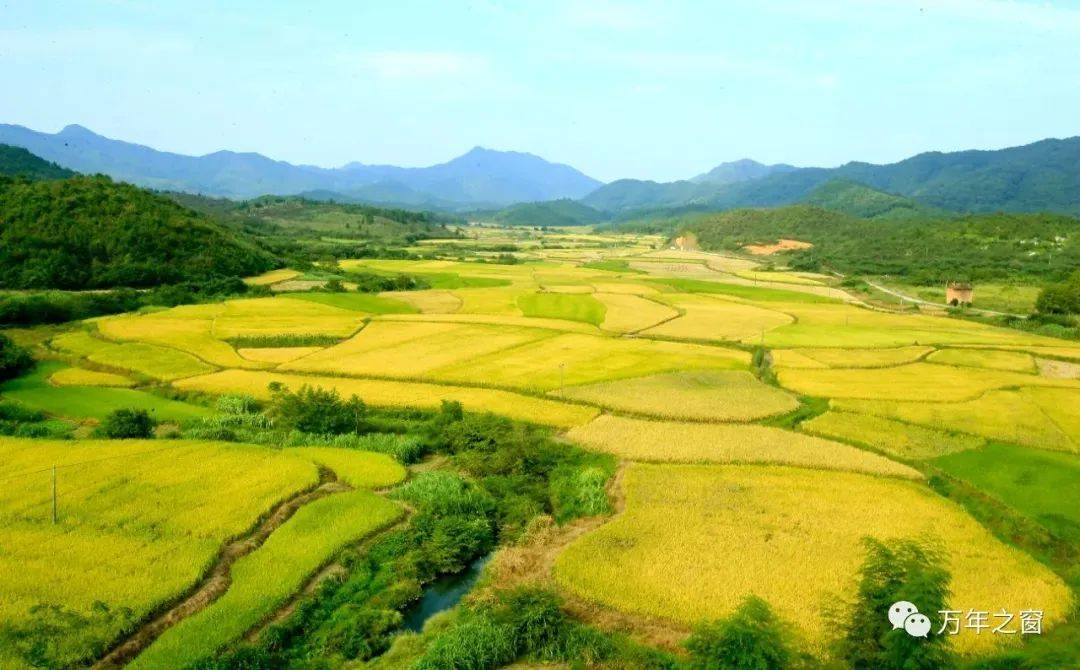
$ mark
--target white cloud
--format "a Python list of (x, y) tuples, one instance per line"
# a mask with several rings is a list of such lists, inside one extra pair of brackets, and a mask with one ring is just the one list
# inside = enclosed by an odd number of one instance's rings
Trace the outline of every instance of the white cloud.
[(357, 65), (381, 78), (388, 79), (449, 78), (466, 77), (484, 73), (489, 69), (489, 63), (483, 56), (456, 52), (416, 51), (382, 51), (360, 55)]

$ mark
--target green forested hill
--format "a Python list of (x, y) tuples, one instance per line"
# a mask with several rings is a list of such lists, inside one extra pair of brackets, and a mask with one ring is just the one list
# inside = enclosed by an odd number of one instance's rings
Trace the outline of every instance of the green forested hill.
[(921, 203), (913, 199), (874, 189), (854, 181), (845, 179), (835, 179), (815, 188), (802, 199), (800, 203), (867, 219), (905, 219), (935, 215), (948, 215), (945, 211)]
[(254, 225), (265, 233), (280, 233), (313, 237), (323, 236), (384, 244), (406, 244), (418, 239), (450, 237), (454, 235), (446, 226), (452, 224), (464, 224), (465, 220), (454, 215), (365, 205), (317, 201), (295, 196), (267, 196), (245, 201), (236, 201), (179, 193), (169, 193), (170, 197), (180, 204), (225, 222)]
[(274, 267), (277, 259), (240, 236), (221, 227), (208, 218), (159, 195), (102, 176), (78, 177), (55, 181), (35, 181), (0, 178), (0, 287), (85, 289), (115, 286), (146, 286), (216, 277), (254, 275)]
[(722, 209), (742, 207), (771, 207), (802, 202), (816, 189), (836, 179), (850, 180), (878, 190), (911, 198), (925, 205), (956, 212), (1026, 212), (1049, 211), (1080, 215), (1080, 137), (1064, 139), (1049, 139), (1023, 146), (992, 151), (928, 152), (895, 163), (883, 165), (854, 162), (834, 168), (803, 168), (728, 184), (699, 184), (683, 181), (660, 183), (631, 180), (621, 180), (602, 186), (582, 200), (590, 206), (611, 212), (662, 207), (670, 208), (691, 205)]
[(927, 217), (869, 220), (805, 205), (769, 209), (743, 209), (717, 213), (688, 215), (663, 222), (660, 227), (670, 231), (692, 230), (705, 250), (737, 249), (748, 243), (774, 242), (779, 238), (791, 238), (813, 243), (813, 248), (788, 253), (784, 260), (797, 268), (811, 270), (834, 269), (846, 274), (889, 275), (905, 278), (913, 283), (930, 284), (953, 280), (980, 280), (1014, 278), (1059, 281), (1080, 265), (1080, 219), (1055, 214), (978, 214), (950, 217)]
[(64, 179), (75, 175), (76, 173), (44, 160), (22, 148), (4, 144), (0, 144), (0, 175), (9, 176), (18, 176), (33, 180), (50, 179)]
[(521, 203), (501, 210), (492, 217), (495, 222), (505, 225), (516, 226), (545, 226), (550, 227), (587, 225), (597, 223), (607, 218), (604, 214), (593, 208), (573, 200), (563, 199), (545, 202)]

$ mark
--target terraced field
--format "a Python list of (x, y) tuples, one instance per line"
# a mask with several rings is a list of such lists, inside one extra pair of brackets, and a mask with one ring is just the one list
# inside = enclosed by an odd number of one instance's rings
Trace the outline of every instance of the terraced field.
[[(86, 619), (72, 628), (55, 630), (47, 642), (60, 646), (64, 658), (77, 661), (133, 626), (138, 619), (197, 580), (226, 539), (242, 534), (274, 503), (317, 482), (317, 472), (312, 462), (265, 449), (210, 442), (103, 441), (53, 442), (0, 437), (0, 476), (5, 480), (0, 495), (0, 587), (6, 595), (0, 605), (0, 625), (34, 626), (26, 614), (35, 605), (59, 605)], [(57, 466), (59, 495), (59, 524), (50, 523), (50, 468)], [(21, 668), (0, 646), (0, 667)], [(108, 609), (94, 616), (96, 602), (103, 603)]]
[[(621, 460), (623, 505), (611, 518), (586, 522), (563, 551), (553, 546), (555, 581), (566, 594), (623, 615), (620, 625), (645, 636), (656, 621), (683, 631), (704, 617), (724, 617), (749, 593), (757, 593), (802, 634), (810, 652), (823, 656), (821, 603), (853, 592), (864, 536), (890, 538), (936, 536), (950, 555), (954, 609), (1044, 608), (1048, 629), (1065, 619), (1075, 598), (1059, 573), (993, 536), (993, 529), (929, 487), (927, 474), (965, 485), (1045, 531), (1053, 542), (1080, 542), (1075, 504), (1080, 440), (1080, 381), (1067, 373), (1080, 359), (1074, 343), (942, 316), (868, 310), (827, 277), (765, 270), (751, 257), (659, 248), (660, 237), (558, 233), (558, 249), (508, 233), (521, 247), (514, 265), (478, 261), (477, 240), (454, 240), (454, 260), (343, 260), (340, 270), (422, 276), (433, 288), (380, 294), (311, 292), (106, 317), (48, 332), (45, 354), (60, 358), (0, 387), (2, 399), (91, 427), (114, 408), (146, 408), (161, 419), (183, 424), (209, 415), (207, 396), (242, 393), (265, 400), (271, 384), (330, 388), (375, 407), (437, 409), (444, 400), (548, 427), (561, 439)], [(406, 470), (386, 457), (321, 446), (274, 450), (206, 442), (49, 442), (34, 453), (24, 442), (0, 437), (0, 478), (38, 469), (22, 489), (0, 489), (0, 539), (9, 538), (15, 553), (0, 552), (0, 583), (9, 555), (43, 574), (40, 593), (23, 588), (13, 605), (0, 604), (0, 622), (31, 627), (29, 603), (61, 604), (86, 614), (99, 592), (141, 569), (84, 631), (57, 631), (74, 656), (123, 636), (141, 616), (197, 579), (224, 543), (248, 530), (276, 502), (314, 484), (322, 467), (353, 488), (307, 504), (232, 569), (233, 586), (211, 605), (165, 631), (133, 664), (138, 668), (165, 668), (206, 659), (273, 613), (334, 553), (397, 521), (402, 510), (370, 491), (400, 482)], [(133, 467), (78, 466), (86, 481), (66, 490), (62, 528), (44, 523), (45, 469), (92, 453)], [(80, 579), (34, 550), (39, 539), (64, 555), (95, 551), (122, 566), (116, 575), (77, 556), (70, 564), (102, 581), (65, 597)], [(1001, 637), (961, 635), (954, 644), (963, 653), (986, 653)], [(274, 286), (297, 275), (277, 270), (248, 282)], [(166, 398), (165, 382), (189, 401)]]

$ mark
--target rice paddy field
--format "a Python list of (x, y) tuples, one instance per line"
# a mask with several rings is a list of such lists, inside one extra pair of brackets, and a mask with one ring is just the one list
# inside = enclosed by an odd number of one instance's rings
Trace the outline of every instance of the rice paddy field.
[[(80, 629), (56, 631), (57, 644), (72, 658), (90, 662), (145, 615), (196, 581), (224, 545), (247, 532), (277, 503), (315, 485), (323, 468), (349, 489), (309, 502), (232, 567), (232, 584), (212, 605), (172, 625), (131, 666), (164, 669), (202, 662), (272, 615), (336, 554), (402, 519), (403, 511), (378, 493), (410, 476), (402, 465), (385, 456), (311, 444), (278, 449), (204, 441), (93, 441), (84, 438), (114, 408), (146, 409), (161, 421), (185, 425), (211, 415), (214, 397), (240, 393), (267, 400), (272, 384), (329, 388), (377, 407), (435, 410), (444, 400), (540, 426), (567, 443), (616, 457), (621, 473), (611, 515), (569, 528), (547, 576), (566, 597), (618, 615), (629, 632), (645, 636), (656, 621), (685, 633), (701, 619), (723, 617), (753, 592), (800, 633), (804, 650), (823, 658), (824, 604), (853, 594), (865, 538), (936, 538), (949, 556), (953, 609), (1043, 608), (1048, 630), (1075, 614), (1077, 581), (1068, 569), (1038, 553), (1038, 541), (1080, 552), (1080, 378), (1080, 347), (1070, 342), (946, 316), (872, 309), (842, 291), (834, 278), (765, 267), (753, 256), (664, 248), (663, 237), (583, 231), (528, 231), (468, 226), (460, 239), (421, 241), (426, 260), (356, 259), (318, 266), (318, 272), (353, 271), (421, 276), (431, 288), (381, 293), (288, 291), (308, 275), (280, 269), (247, 281), (274, 289), (276, 295), (123, 314), (19, 334), (42, 360), (29, 374), (0, 384), (0, 400), (80, 426), (75, 440), (0, 439), (0, 593), (0, 628), (39, 626), (29, 608), (39, 603), (79, 612)], [(951, 644), (965, 655), (985, 654), (1013, 639), (961, 634)], [(989, 519), (970, 500), (939, 494), (938, 480), (961, 484), (999, 507)], [(48, 521), (51, 465), (60, 467), (61, 517), (56, 527)], [(496, 243), (517, 245), (515, 264), (498, 264), (476, 248)], [(1030, 542), (995, 522), (1002, 514), (1035, 525), (1041, 534)], [(0, 648), (0, 667), (20, 667)]]
[(710, 421), (750, 421), (791, 411), (798, 407), (798, 401), (793, 395), (763, 383), (747, 371), (733, 370), (729, 371), (700, 371), (667, 373), (571, 387), (551, 395), (594, 403), (606, 409), (665, 418)]
[[(1071, 610), (1074, 598), (1066, 584), (1038, 561), (999, 541), (951, 502), (941, 499), (916, 481), (779, 466), (632, 465), (626, 471), (622, 485), (627, 509), (602, 528), (575, 541), (557, 560), (554, 573), (559, 583), (579, 597), (627, 612), (669, 620), (685, 625), (726, 615), (747, 595), (756, 594), (801, 632), (808, 648), (820, 654), (826, 626), (820, 608), (830, 601), (853, 594), (861, 553), (860, 540), (870, 532), (877, 537), (937, 536), (948, 553), (953, 578), (950, 608), (1019, 611), (1035, 601), (1045, 607), (1046, 620), (1062, 621)], [(1004, 643), (998, 638), (966, 632), (950, 640), (960, 652), (976, 653)]]
[[(210, 442), (104, 441), (49, 441), (0, 438), (0, 547), (0, 589), (5, 595), (0, 602), (0, 625), (32, 625), (26, 615), (33, 606), (59, 606), (88, 618), (97, 602), (105, 604), (109, 615), (94, 617), (71, 630), (56, 630), (48, 643), (62, 646), (71, 660), (79, 660), (133, 625), (139, 618), (195, 581), (216, 555), (224, 541), (245, 531), (275, 502), (315, 483), (318, 474), (312, 462), (266, 449)], [(51, 523), (51, 468), (56, 466), (59, 498), (58, 523)], [(0, 667), (19, 667), (0, 645)]]

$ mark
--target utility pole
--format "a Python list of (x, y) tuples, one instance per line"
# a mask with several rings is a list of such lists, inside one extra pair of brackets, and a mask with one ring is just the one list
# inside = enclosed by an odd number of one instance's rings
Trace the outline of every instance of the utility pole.
[(560, 397), (565, 399), (564, 385), (565, 383), (565, 362), (561, 362), (559, 366), (560, 370)]
[(52, 468), (52, 476), (51, 480), (52, 486), (52, 522), (54, 525), (58, 523), (57, 489), (57, 469), (55, 465)]

